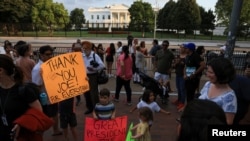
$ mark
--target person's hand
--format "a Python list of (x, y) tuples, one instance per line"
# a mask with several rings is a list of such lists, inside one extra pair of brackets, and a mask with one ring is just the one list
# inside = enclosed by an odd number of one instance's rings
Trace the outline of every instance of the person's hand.
[(171, 115), (171, 113), (170, 112), (166, 112), (167, 115)]
[(246, 68), (245, 71), (245, 75), (248, 77), (250, 77), (250, 68)]
[(13, 134), (12, 136), (14, 140), (15, 139), (19, 136), (20, 129), (20, 126), (17, 124), (15, 124), (13, 128), (11, 130)]
[(91, 67), (87, 67), (87, 68), (89, 71), (93, 71), (95, 70)]

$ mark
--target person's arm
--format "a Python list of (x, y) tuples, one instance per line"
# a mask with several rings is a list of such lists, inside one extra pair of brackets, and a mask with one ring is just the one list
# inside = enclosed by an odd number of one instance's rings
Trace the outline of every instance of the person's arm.
[(115, 119), (116, 110), (115, 109), (112, 113), (111, 119)]
[(38, 99), (33, 102), (29, 103), (29, 106), (32, 108), (38, 109), (39, 111), (43, 111), (42, 108), (42, 107)]
[(165, 111), (167, 110), (161, 109), (160, 108), (160, 112), (165, 114), (170, 115), (172, 113)]
[(96, 114), (95, 110), (93, 110), (92, 114), (94, 119), (98, 119), (97, 115)]
[(138, 126), (140, 124), (138, 124), (136, 125), (130, 129), (131, 131), (135, 130)]
[(234, 116), (235, 118), (235, 113), (225, 113), (226, 117), (226, 120), (228, 125), (232, 125), (233, 124)]
[(137, 109), (137, 106), (134, 106), (130, 111), (131, 113)]

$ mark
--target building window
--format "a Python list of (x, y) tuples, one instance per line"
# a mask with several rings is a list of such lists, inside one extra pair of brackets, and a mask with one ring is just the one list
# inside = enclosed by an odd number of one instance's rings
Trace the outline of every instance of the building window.
[(105, 19), (105, 15), (103, 15), (103, 21)]
[(94, 17), (95, 16), (91, 15), (91, 19), (94, 19)]
[(97, 19), (99, 19), (99, 15), (97, 15)]
[(110, 15), (108, 15), (108, 19), (110, 20)]

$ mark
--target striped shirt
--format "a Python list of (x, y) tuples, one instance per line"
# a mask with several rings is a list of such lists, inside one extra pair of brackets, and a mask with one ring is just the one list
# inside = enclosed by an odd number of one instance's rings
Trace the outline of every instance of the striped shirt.
[(110, 101), (107, 105), (103, 105), (99, 103), (96, 104), (95, 109), (94, 109), (99, 120), (100, 119), (104, 119), (102, 120), (111, 119), (112, 113), (113, 113), (115, 109), (115, 105), (111, 102)]

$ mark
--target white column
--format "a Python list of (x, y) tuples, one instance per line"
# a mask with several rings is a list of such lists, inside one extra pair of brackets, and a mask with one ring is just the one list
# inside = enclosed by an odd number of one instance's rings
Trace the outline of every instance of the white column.
[(120, 12), (118, 12), (118, 18), (117, 21), (118, 19), (118, 24), (120, 24)]

